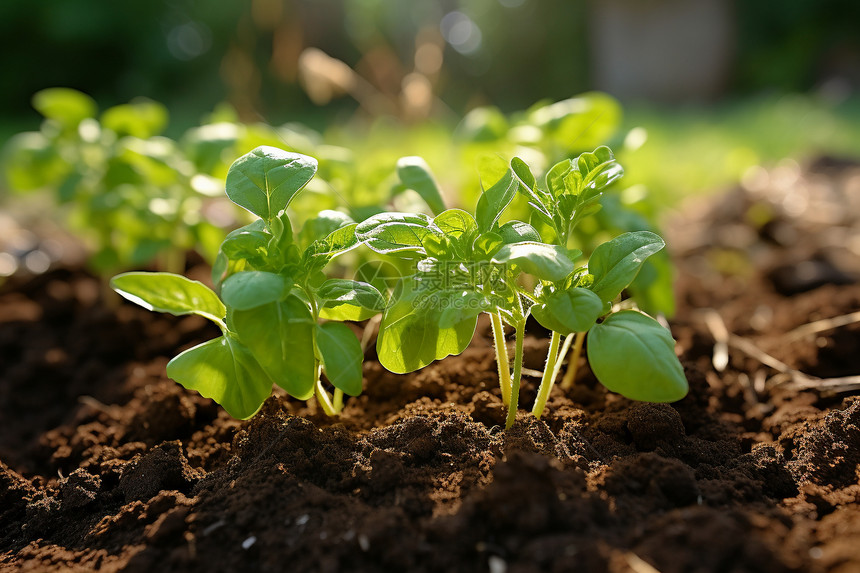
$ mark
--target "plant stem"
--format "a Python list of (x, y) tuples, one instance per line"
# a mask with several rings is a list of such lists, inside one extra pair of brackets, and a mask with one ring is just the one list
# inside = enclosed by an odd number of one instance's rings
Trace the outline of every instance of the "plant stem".
[(578, 368), (579, 359), (581, 355), (582, 348), (586, 333), (584, 332), (577, 332), (574, 345), (573, 354), (564, 377), (561, 384), (562, 389), (567, 390), (572, 387)]
[(335, 403), (333, 404), (330, 396), (323, 386), (321, 380), (321, 362), (317, 359), (315, 362), (316, 381), (315, 388), (315, 394), (320, 406), (326, 414), (331, 417), (337, 416), (339, 414), (342, 407), (342, 391), (339, 402), (340, 408), (338, 406), (337, 388), (335, 391)]
[(338, 412), (333, 404), (327, 391), (322, 387), (322, 382), (318, 379), (316, 383), (315, 392), (318, 401), (325, 414), (331, 417), (337, 416)]
[(498, 312), (491, 313), (493, 335), (499, 375), (499, 380), (503, 402), (506, 406), (510, 403), (511, 389), (510, 364), (504, 337), (504, 332), (502, 322)]
[(555, 381), (558, 377), (564, 358), (567, 354), (575, 338), (576, 333), (571, 333), (565, 337), (560, 349), (557, 362), (556, 361), (552, 376), (552, 380)]
[(343, 392), (340, 388), (335, 388), (334, 393), (333, 400), (333, 404), (335, 411), (339, 414), (343, 411)]
[(525, 323), (525, 319), (521, 318), (516, 325), (516, 341), (514, 367), (511, 389), (511, 396), (506, 423), (506, 429), (511, 428), (515, 421), (518, 406), (519, 394), (523, 356), (523, 344)]
[(538, 418), (541, 416), (544, 409), (554, 382), (555, 367), (559, 357), (559, 351), (560, 333), (553, 331), (552, 334), (544, 370), (536, 399), (531, 413)]

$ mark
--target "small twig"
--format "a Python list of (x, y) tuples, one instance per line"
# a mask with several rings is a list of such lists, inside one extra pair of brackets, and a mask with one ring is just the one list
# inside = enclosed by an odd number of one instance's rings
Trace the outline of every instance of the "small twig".
[(798, 327), (790, 331), (786, 335), (787, 341), (793, 341), (804, 337), (810, 335), (848, 325), (860, 322), (860, 311), (856, 311), (848, 314), (812, 322)]
[(780, 372), (791, 376), (793, 380), (817, 380), (817, 378), (805, 374), (789, 366), (783, 362), (763, 351), (750, 341), (737, 335), (729, 334), (729, 345), (743, 352), (749, 356), (770, 367)]
[(79, 403), (90, 407), (109, 416), (113, 416), (114, 408), (111, 406), (107, 405), (93, 397), (88, 395), (83, 395), (78, 397), (78, 401)]
[(753, 383), (748, 374), (741, 372), (738, 377), (743, 386), (745, 400), (750, 404), (754, 405), (759, 403), (758, 396), (754, 388)]
[(767, 376), (766, 372), (763, 370), (759, 370), (754, 374), (753, 387), (755, 392), (759, 395), (765, 392), (766, 388)]
[(724, 371), (729, 362), (728, 345), (731, 336), (722, 318), (716, 310), (708, 308), (703, 310), (705, 323), (715, 341), (712, 359), (712, 363), (716, 371), (720, 372)]
[(660, 571), (645, 561), (633, 552), (628, 552), (623, 555), (628, 565), (634, 573), (660, 573)]
[(783, 383), (785, 388), (798, 389), (830, 390), (839, 393), (860, 390), (860, 376), (848, 376), (844, 377), (821, 379), (793, 380), (787, 383)]
[(543, 371), (540, 371), (533, 369), (522, 367), (521, 370), (521, 374), (524, 376), (539, 378), (543, 378)]

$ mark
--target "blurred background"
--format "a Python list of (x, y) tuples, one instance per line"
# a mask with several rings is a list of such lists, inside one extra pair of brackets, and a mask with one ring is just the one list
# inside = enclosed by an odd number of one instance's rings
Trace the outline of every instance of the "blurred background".
[(44, 88), (65, 85), (93, 96), (102, 109), (143, 96), (164, 103), (170, 112), (168, 135), (177, 136), (218, 110), (230, 109), (241, 122), (299, 122), (317, 130), (362, 129), (381, 119), (405, 125), (431, 121), (453, 129), (469, 109), (492, 105), (505, 114), (527, 109), (538, 101), (557, 101), (595, 89), (619, 98), (625, 110), (621, 125), (642, 151), (627, 162), (628, 172), (655, 187), (670, 186), (676, 195), (736, 181), (752, 164), (822, 153), (860, 155), (860, 4), (853, 0), (785, 0), (777, 5), (727, 0), (443, 0), (408, 2), (401, 0), (133, 0), (43, 0), (37, 3), (9, 2), (0, 3), (0, 47), (4, 90), (0, 90), (0, 138), (38, 127), (41, 117), (31, 106), (32, 94)]

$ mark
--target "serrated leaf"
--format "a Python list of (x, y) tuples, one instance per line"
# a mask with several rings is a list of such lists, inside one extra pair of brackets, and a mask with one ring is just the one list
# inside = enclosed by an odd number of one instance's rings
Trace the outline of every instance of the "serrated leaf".
[(273, 383), (248, 350), (232, 336), (228, 334), (201, 344), (183, 352), (171, 360), (167, 365), (167, 375), (187, 389), (197, 391), (203, 396), (212, 399), (223, 407), (234, 418), (247, 419), (257, 412), (264, 401), (271, 393)]
[(200, 282), (191, 280), (179, 275), (161, 272), (130, 272), (114, 276), (110, 283), (112, 288), (123, 297), (151, 311), (164, 312), (179, 316), (190, 314), (198, 314), (222, 326), (226, 313), (225, 306), (214, 292)]
[(636, 311), (626, 310), (611, 315), (600, 324), (596, 325), (588, 332), (587, 353), (590, 366), (598, 380), (609, 389), (631, 399), (653, 402), (673, 402), (681, 399), (688, 393), (688, 384), (683, 369), (674, 351), (675, 343), (669, 331), (649, 316)]
[(267, 221), (286, 208), (299, 191), (305, 187), (315, 175), (318, 165), (314, 158), (299, 154), (284, 151), (275, 147), (261, 146), (236, 160), (229, 169), (226, 181), (226, 191), (229, 198), (234, 202)]

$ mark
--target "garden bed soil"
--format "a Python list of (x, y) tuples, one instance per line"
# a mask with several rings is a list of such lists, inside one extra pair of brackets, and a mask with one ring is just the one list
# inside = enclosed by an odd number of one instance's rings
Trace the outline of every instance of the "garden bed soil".
[[(12, 277), (0, 295), (0, 571), (484, 571), (741, 572), (860, 572), (860, 402), (855, 375), (860, 374), (860, 323), (832, 324), (809, 335), (793, 330), (818, 320), (850, 315), (860, 309), (858, 278), (860, 171), (854, 163), (822, 160), (803, 171), (793, 163), (750, 173), (745, 188), (686, 208), (666, 229), (678, 268), (678, 313), (670, 322), (691, 387), (689, 397), (672, 405), (633, 402), (606, 391), (583, 364), (571, 392), (555, 388), (541, 421), (526, 413), (536, 395), (536, 378), (525, 378), (516, 425), (506, 431), (487, 323), (468, 350), (408, 376), (388, 374), (368, 352), (364, 395), (348, 401), (341, 419), (328, 419), (311, 403), (297, 403), (276, 392), (253, 419), (237, 422), (211, 402), (167, 379), (164, 364), (178, 351), (218, 334), (204, 319), (156, 315), (127, 303), (108, 309), (99, 302), (99, 282), (80, 269), (58, 267), (36, 277)], [(525, 366), (540, 370), (548, 339), (531, 323)]]

